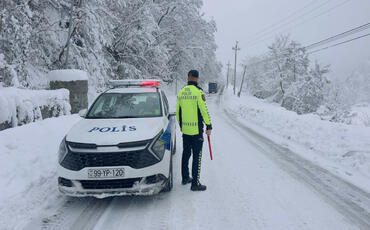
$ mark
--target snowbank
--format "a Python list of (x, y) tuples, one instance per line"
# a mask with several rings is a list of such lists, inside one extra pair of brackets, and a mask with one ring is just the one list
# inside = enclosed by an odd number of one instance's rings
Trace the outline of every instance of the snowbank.
[(345, 114), (343, 119), (344, 123), (349, 124), (361, 126), (366, 126), (370, 127), (370, 104), (366, 103), (360, 103), (351, 107), (350, 112), (349, 110), (348, 114)]
[(0, 131), (0, 186), (1, 190), (0, 201), (0, 229), (17, 229), (31, 218), (30, 214), (36, 209), (41, 208), (46, 199), (54, 198), (59, 195), (57, 188), (56, 168), (58, 159), (57, 154), (58, 148), (61, 141), (68, 131), (81, 117), (77, 115), (46, 119), (19, 127)]
[(88, 73), (84, 71), (80, 70), (72, 69), (67, 69), (63, 70), (56, 70), (50, 71), (47, 77), (49, 80), (50, 81), (62, 81), (66, 82), (73, 81), (88, 80)]
[(234, 114), (243, 122), (249, 126), (262, 127), (260, 131), (267, 137), (276, 141), (283, 145), (290, 147), (296, 145), (303, 147), (298, 153), (305, 157), (317, 163), (328, 170), (361, 187), (366, 187), (370, 192), (370, 185), (368, 182), (370, 178), (370, 127), (355, 125), (350, 125), (322, 120), (318, 115), (309, 114), (305, 115), (298, 115), (294, 112), (285, 109), (276, 104), (272, 104), (250, 96), (243, 96), (240, 98), (233, 96), (231, 92), (225, 91), (225, 105), (227, 110)]
[(69, 91), (65, 89), (55, 90), (34, 90), (22, 89), (10, 87), (0, 88), (0, 130), (3, 129), (25, 124), (50, 117), (55, 117), (70, 114), (71, 108), (69, 102)]

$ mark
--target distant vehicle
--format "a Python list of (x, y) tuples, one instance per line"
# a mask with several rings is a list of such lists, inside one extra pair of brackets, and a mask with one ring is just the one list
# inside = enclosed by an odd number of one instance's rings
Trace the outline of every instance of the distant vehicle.
[(209, 86), (209, 93), (217, 93), (218, 89), (218, 84), (213, 82), (210, 82), (208, 86)]
[(148, 80), (146, 81), (110, 81), (113, 88), (101, 94), (95, 101), (89, 109), (80, 111), (80, 115), (83, 119), (76, 124), (63, 139), (59, 147), (58, 182), (60, 192), (70, 196), (91, 196), (100, 197), (122, 195), (150, 195), (165, 191), (170, 191), (173, 185), (172, 156), (176, 150), (175, 114), (169, 112), (169, 105), (165, 93), (159, 88), (160, 82)]

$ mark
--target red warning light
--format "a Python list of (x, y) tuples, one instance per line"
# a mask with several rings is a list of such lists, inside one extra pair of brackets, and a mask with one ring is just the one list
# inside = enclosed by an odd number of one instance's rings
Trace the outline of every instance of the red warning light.
[(159, 86), (160, 84), (160, 82), (158, 81), (145, 81), (140, 84), (143, 86)]

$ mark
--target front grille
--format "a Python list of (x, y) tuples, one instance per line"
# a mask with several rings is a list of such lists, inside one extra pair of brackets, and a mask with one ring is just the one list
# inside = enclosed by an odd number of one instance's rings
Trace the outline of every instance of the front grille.
[(132, 188), (135, 183), (140, 181), (143, 178), (131, 178), (129, 179), (109, 180), (83, 180), (79, 181), (84, 189), (115, 189), (128, 188)]
[(129, 142), (125, 143), (121, 143), (117, 145), (119, 148), (123, 148), (138, 147), (144, 147), (148, 145), (152, 140), (145, 140), (143, 141)]
[(160, 161), (152, 155), (147, 149), (142, 150), (126, 152), (100, 153), (87, 153), (69, 152), (65, 157), (61, 163), (62, 166), (70, 170), (78, 171), (86, 167), (100, 167), (123, 166), (129, 166), (133, 168), (138, 169), (150, 166), (155, 164)]
[(95, 144), (83, 143), (67, 142), (68, 146), (72, 147), (73, 148), (91, 149), (96, 149), (98, 146)]

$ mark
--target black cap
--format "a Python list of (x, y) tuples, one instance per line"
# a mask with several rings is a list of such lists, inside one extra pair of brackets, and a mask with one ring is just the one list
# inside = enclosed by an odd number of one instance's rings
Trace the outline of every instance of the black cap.
[(196, 70), (190, 70), (188, 74), (188, 77), (192, 77), (199, 78), (199, 72)]

